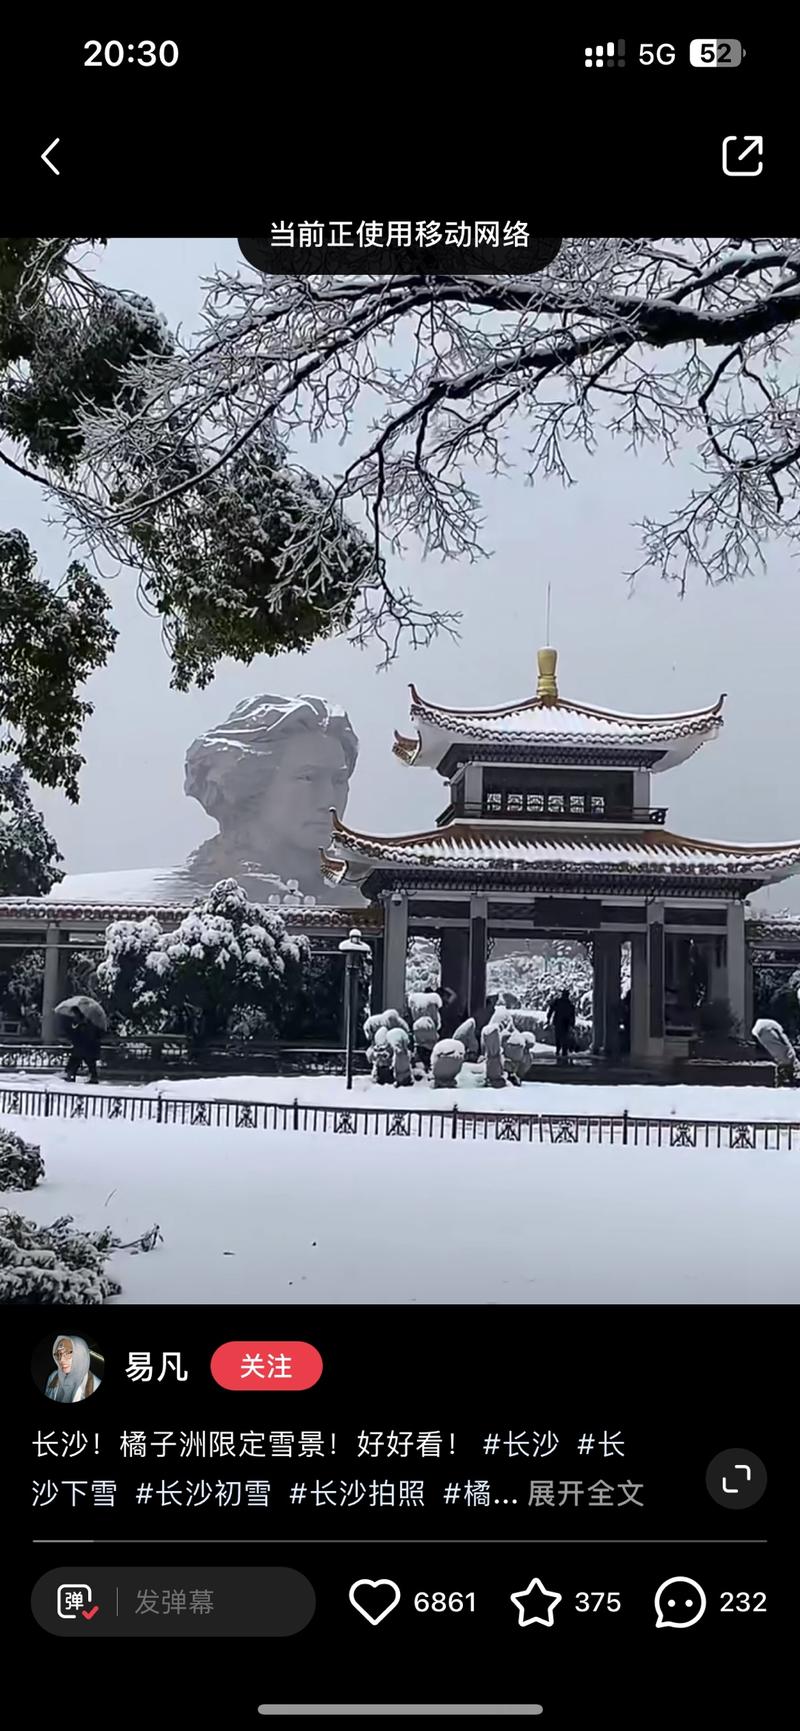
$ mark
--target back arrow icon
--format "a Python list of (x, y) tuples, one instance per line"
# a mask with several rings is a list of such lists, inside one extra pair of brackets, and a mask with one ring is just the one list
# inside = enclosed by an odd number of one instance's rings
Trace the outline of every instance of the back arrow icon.
[(56, 137), (41, 155), (41, 159), (56, 176), (60, 176), (60, 171), (50, 159), (50, 154), (60, 142), (60, 138)]

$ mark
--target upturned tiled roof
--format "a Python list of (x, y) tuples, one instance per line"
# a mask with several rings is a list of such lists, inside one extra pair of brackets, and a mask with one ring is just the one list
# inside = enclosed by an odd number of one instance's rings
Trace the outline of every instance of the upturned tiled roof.
[(724, 694), (712, 705), (703, 709), (659, 715), (636, 715), (597, 707), (542, 693), (514, 704), (488, 709), (457, 709), (426, 701), (412, 684), (410, 688), (410, 714), (414, 734), (395, 733), (394, 754), (407, 763), (436, 768), (450, 747), (460, 742), (469, 745), (517, 745), (528, 753), (537, 747), (549, 752), (559, 747), (584, 750), (589, 757), (605, 750), (630, 751), (635, 759), (637, 754), (659, 754), (661, 768), (684, 760), (721, 730)]
[(333, 882), (364, 876), (364, 868), (395, 867), (441, 871), (463, 870), (474, 874), (538, 870), (613, 876), (631, 874), (756, 879), (771, 883), (800, 871), (800, 842), (745, 845), (688, 838), (660, 829), (615, 828), (609, 825), (555, 828), (536, 825), (514, 827), (502, 822), (454, 822), (440, 829), (402, 836), (375, 836), (352, 830), (334, 817), (331, 852), (323, 855), (323, 873)]

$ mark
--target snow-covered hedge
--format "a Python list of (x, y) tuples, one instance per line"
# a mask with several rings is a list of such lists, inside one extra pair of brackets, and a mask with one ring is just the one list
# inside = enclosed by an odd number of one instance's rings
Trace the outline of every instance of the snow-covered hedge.
[(0, 1128), (0, 1191), (23, 1191), (32, 1190), (45, 1177), (45, 1168), (39, 1147), (28, 1143), (13, 1131)]
[(19, 1213), (0, 1210), (0, 1304), (100, 1304), (121, 1291), (121, 1285), (107, 1272), (106, 1263), (116, 1243), (110, 1230), (84, 1232), (76, 1230), (71, 1216), (60, 1217), (49, 1226), (39, 1226)]

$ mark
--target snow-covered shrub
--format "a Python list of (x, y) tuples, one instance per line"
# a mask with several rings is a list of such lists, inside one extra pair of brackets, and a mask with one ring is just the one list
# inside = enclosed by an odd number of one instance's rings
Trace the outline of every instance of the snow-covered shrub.
[(248, 1038), (255, 1032), (274, 1035), (310, 960), (308, 940), (290, 934), (278, 909), (250, 903), (238, 882), (228, 878), (215, 885), (207, 897), (172, 930), (164, 932), (156, 918), (112, 923), (106, 933), (105, 956), (97, 971), (98, 987), (116, 1027), (156, 1033), (184, 1031), (201, 1043), (235, 1033), (238, 1038)]
[(409, 991), (407, 995), (408, 1006), (413, 1019), (422, 1016), (432, 1016), (438, 1021), (442, 1006), (442, 1000), (438, 991)]
[(510, 1079), (515, 1083), (521, 1082), (529, 1072), (533, 1057), (533, 1036), (529, 1033), (519, 1031), (513, 1025), (501, 1033), (501, 1046), (505, 1070)]
[(383, 1026), (378, 1026), (375, 1030), (367, 1050), (367, 1055), (370, 1062), (372, 1079), (380, 1085), (387, 1085), (393, 1081), (393, 1051), (389, 1037), (389, 1030)]
[(453, 1038), (438, 1041), (431, 1052), (431, 1070), (434, 1088), (453, 1087), (466, 1059), (463, 1043)]
[(386, 1031), (387, 1039), (392, 1055), (392, 1073), (395, 1086), (410, 1086), (413, 1080), (411, 1071), (410, 1048), (410, 1041), (407, 1032), (403, 1029), (395, 1027)]
[(456, 1041), (460, 1041), (464, 1045), (466, 1060), (473, 1061), (479, 1056), (479, 1049), (475, 1017), (470, 1017), (456, 1027), (453, 1037)]
[(39, 1147), (26, 1142), (15, 1132), (0, 1128), (0, 1191), (11, 1190), (31, 1190), (45, 1177), (45, 1168)]
[(487, 1085), (495, 1087), (505, 1086), (506, 1078), (502, 1052), (501, 1035), (501, 1025), (492, 1019), (483, 1029), (481, 1035), (481, 1046), (485, 1060), (485, 1073)]
[(783, 1069), (794, 1068), (797, 1060), (795, 1051), (783, 1027), (776, 1020), (760, 1018), (755, 1022), (752, 1031), (753, 1036), (774, 1063)]
[(0, 1214), (0, 1304), (100, 1304), (121, 1291), (121, 1285), (107, 1272), (106, 1263), (116, 1245), (110, 1228), (95, 1233), (75, 1230), (71, 1216), (60, 1217), (49, 1226), (38, 1226), (20, 1213), (2, 1210)]
[(432, 1051), (437, 1042), (439, 1032), (438, 1019), (434, 1020), (431, 1015), (418, 1015), (413, 1024), (414, 1054), (424, 1070), (429, 1070)]
[(729, 1036), (734, 1033), (735, 1019), (727, 1000), (718, 999), (708, 1001), (699, 1007), (697, 1013), (697, 1023), (700, 1034)]
[(409, 1025), (394, 1008), (389, 1008), (383, 1011), (367, 1016), (364, 1023), (364, 1031), (368, 1045), (372, 1044), (376, 1034), (379, 1029), (389, 1030), (393, 1028), (401, 1028), (406, 1034), (410, 1033)]
[(511, 1011), (513, 1026), (519, 1030), (541, 1035), (550, 1024), (548, 1011), (543, 1009), (515, 1008)]

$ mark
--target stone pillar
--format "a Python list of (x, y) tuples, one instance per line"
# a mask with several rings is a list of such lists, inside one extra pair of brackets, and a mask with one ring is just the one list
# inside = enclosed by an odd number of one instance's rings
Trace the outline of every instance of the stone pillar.
[(383, 968), (383, 1009), (395, 1008), (402, 1016), (405, 1002), (406, 960), (408, 929), (408, 900), (405, 892), (393, 892), (385, 901), (384, 949)]
[(454, 992), (458, 1008), (458, 1021), (466, 1017), (469, 998), (469, 928), (443, 927), (440, 934), (440, 990), (443, 995), (448, 988)]
[(482, 812), (483, 790), (483, 765), (477, 762), (470, 762), (465, 766), (463, 783), (464, 799), (464, 816), (480, 816)]
[(709, 1002), (716, 1002), (727, 999), (727, 981), (726, 940), (720, 936), (710, 940), (709, 952), (707, 998)]
[(647, 1060), (648, 1052), (649, 1007), (647, 937), (645, 933), (634, 933), (631, 938), (631, 1000), (630, 1023), (630, 1059), (637, 1061)]
[(382, 1007), (384, 956), (384, 938), (382, 933), (372, 941), (372, 968), (370, 988), (370, 1000), (369, 1004), (370, 1014), (378, 1013)]
[(754, 970), (752, 953), (745, 948), (745, 1012), (744, 1035), (749, 1038), (754, 1019)]
[(633, 771), (633, 796), (632, 801), (634, 808), (643, 809), (649, 808), (651, 804), (651, 798), (650, 783), (651, 779), (649, 771)]
[(592, 952), (592, 1053), (599, 1056), (604, 1050), (605, 1038), (605, 1019), (604, 960), (603, 937), (597, 932), (593, 937)]
[(727, 907), (727, 997), (736, 1032), (745, 1035), (749, 1030), (747, 1025), (746, 956), (744, 907), (742, 902), (734, 902)]
[(55, 1006), (66, 994), (66, 985), (68, 958), (67, 946), (68, 934), (62, 931), (56, 923), (47, 925), (42, 1002), (42, 1042), (47, 1044), (56, 1042), (60, 1033), (54, 1013)]
[(648, 985), (648, 1035), (650, 1054), (656, 1056), (663, 1054), (665, 1027), (664, 1002), (665, 974), (664, 904), (650, 903), (647, 909), (647, 963)]
[(621, 939), (611, 934), (604, 934), (605, 962), (604, 972), (605, 978), (605, 1039), (604, 1050), (607, 1056), (619, 1057), (620, 1043), (621, 987), (620, 981), (621, 969)]
[(468, 1014), (480, 1018), (484, 1011), (486, 998), (487, 942), (488, 904), (486, 896), (479, 895), (470, 897)]
[(620, 994), (621, 940), (612, 933), (597, 933), (593, 942), (593, 1053), (614, 1057), (620, 1053)]

